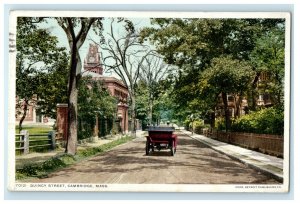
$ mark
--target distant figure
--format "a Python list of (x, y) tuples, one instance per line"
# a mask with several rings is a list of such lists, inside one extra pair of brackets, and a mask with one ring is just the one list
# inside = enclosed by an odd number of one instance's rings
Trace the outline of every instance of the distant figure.
[(167, 122), (167, 126), (169, 126), (170, 122), (168, 120)]

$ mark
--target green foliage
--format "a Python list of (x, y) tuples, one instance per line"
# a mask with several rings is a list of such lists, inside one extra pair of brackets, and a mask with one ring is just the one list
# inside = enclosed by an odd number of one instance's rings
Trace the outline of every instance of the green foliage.
[(60, 155), (56, 157), (54, 157), (42, 163), (34, 164), (27, 164), (25, 165), (21, 168), (16, 170), (16, 179), (23, 179), (27, 177), (43, 177), (48, 173), (53, 172), (53, 171), (64, 167), (75, 162), (75, 158), (73, 156), (66, 154), (62, 155)]
[(64, 154), (56, 156), (52, 158), (41, 163), (37, 163), (27, 164), (22, 167), (18, 168), (16, 171), (16, 179), (19, 180), (25, 179), (29, 177), (47, 177), (47, 173), (48, 174), (59, 169), (66, 167), (77, 162), (85, 159), (100, 153), (106, 152), (114, 147), (132, 140), (133, 138), (134, 137), (127, 136), (121, 138), (97, 147), (92, 147), (84, 149), (79, 150), (75, 156), (68, 154)]
[(283, 135), (284, 129), (284, 114), (283, 110), (274, 108), (273, 107), (271, 108), (267, 108), (242, 116), (233, 122), (232, 127), (232, 131), (241, 132), (248, 132), (264, 134), (268, 134)]
[[(252, 68), (249, 63), (253, 51), (260, 43), (256, 40), (262, 38), (267, 31), (279, 26), (284, 27), (284, 19), (190, 19), (168, 18), (156, 18), (151, 21), (154, 26), (141, 30), (141, 40), (147, 40), (156, 46), (158, 53), (162, 55), (166, 63), (178, 66), (177, 74), (171, 74), (169, 78), (171, 82), (172, 96), (176, 114), (179, 113), (180, 117), (185, 117), (194, 112), (201, 112), (202, 117), (209, 117), (210, 113), (214, 111), (217, 104), (217, 98), (222, 87), (222, 90), (238, 92), (245, 91), (245, 87), (252, 83), (248, 76), (242, 76), (245, 70), (249, 75), (253, 74)], [(219, 75), (215, 75), (215, 81), (211, 80), (212, 84), (205, 81), (206, 77), (202, 72), (207, 69), (213, 67), (216, 69), (218, 63), (220, 65)], [(225, 66), (232, 67), (233, 71), (229, 72), (231, 68), (221, 71)], [(268, 60), (268, 56), (261, 55), (257, 54)], [(231, 56), (230, 60), (224, 59), (229, 55)], [(241, 67), (247, 67), (247, 69), (238, 70)], [(233, 74), (233, 79), (229, 78), (229, 74)], [(207, 71), (206, 75), (214, 76)], [(269, 42), (273, 40), (275, 45), (274, 38), (270, 38)], [(264, 50), (268, 47), (262, 46)], [(242, 77), (247, 77), (244, 81)]]
[[(48, 126), (34, 126), (24, 125), (23, 128), (23, 130), (28, 130), (30, 136), (30, 134), (46, 134), (53, 130), (53, 128)], [(18, 127), (16, 125), (15, 130), (17, 132)]]
[(93, 134), (93, 129), (95, 125), (96, 121), (96, 116), (98, 116), (98, 119), (102, 118), (111, 119), (115, 117), (117, 106), (117, 99), (111, 96), (110, 96), (109, 92), (105, 89), (101, 81), (97, 80), (94, 80), (90, 77), (83, 77), (80, 81), (79, 87), (78, 100), (78, 139), (83, 139), (91, 137)]
[(186, 130), (192, 131), (192, 129), (195, 133), (200, 134), (202, 134), (202, 130), (205, 128), (209, 128), (209, 125), (205, 124), (204, 125), (204, 120), (198, 119), (197, 119), (193, 121), (189, 120), (191, 119), (186, 119), (183, 123)]
[(222, 131), (226, 129), (225, 124), (225, 119), (220, 117), (221, 118), (217, 118), (215, 122), (215, 128), (218, 130)]
[(119, 133), (120, 132), (119, 125), (116, 123), (119, 123), (119, 121), (114, 121), (116, 122), (113, 122), (112, 128), (110, 132), (111, 135), (115, 135)]
[(150, 22), (155, 26), (146, 28), (141, 31), (141, 40), (148, 40), (156, 46), (158, 52), (165, 57), (167, 63), (179, 66), (180, 68), (186, 65), (190, 65), (193, 68), (203, 69), (205, 65), (210, 63), (210, 60), (221, 55), (230, 54), (239, 59), (249, 59), (249, 54), (254, 48), (256, 39), (263, 34), (266, 29), (271, 28), (284, 20), (282, 19), (203, 19), (192, 18), (188, 19), (170, 18), (155, 18)]
[(210, 67), (205, 70), (202, 75), (200, 82), (200, 87), (201, 91), (206, 92), (209, 90), (214, 93), (218, 95), (223, 92), (228, 94), (232, 94), (237, 93), (239, 94), (243, 92), (248, 89), (250, 83), (254, 76), (254, 73), (249, 63), (245, 61), (236, 60), (229, 56), (224, 56), (213, 59)]
[(195, 120), (197, 121), (192, 122), (193, 129), (195, 133), (201, 134), (201, 131), (204, 126), (204, 121), (202, 120)]
[[(27, 130), (29, 133), (30, 146), (41, 145), (48, 145), (49, 143), (49, 141), (44, 139), (48, 139), (48, 133), (53, 130), (53, 128), (48, 126), (34, 126), (24, 125), (23, 128), (23, 130)], [(49, 146), (43, 146), (45, 147), (39, 146), (41, 147), (33, 147), (29, 149), (31, 153), (32, 152), (49, 152)], [(20, 141), (20, 137), (18, 136), (15, 137), (16, 145), (17, 147), (21, 147), (21, 144), (23, 143), (19, 143), (16, 141)], [(18, 155), (22, 154), (23, 151), (21, 150), (17, 150), (14, 152)], [(17, 133), (19, 128), (17, 125), (15, 128), (15, 132)], [(38, 134), (42, 136), (34, 136), (31, 134)]]
[(284, 81), (285, 56), (285, 37), (284, 39), (285, 29), (283, 24), (279, 24), (276, 28), (271, 29), (262, 36), (256, 40), (255, 48), (251, 54), (251, 61), (255, 68), (255, 71), (259, 74), (265, 74), (268, 76), (268, 80), (261, 82), (259, 85), (260, 92), (267, 93), (271, 96), (273, 102), (278, 106), (283, 107), (284, 97), (283, 91)]
[(94, 147), (88, 148), (82, 150), (78, 150), (78, 151), (75, 157), (77, 160), (81, 160), (87, 157), (95, 155), (99, 153), (105, 152), (119, 145), (127, 142), (132, 140), (134, 138), (130, 136), (126, 136), (116, 140), (115, 140), (109, 143), (104, 144), (98, 147)]
[(136, 94), (136, 118), (142, 121), (142, 127), (144, 130), (149, 122), (148, 114), (149, 108), (149, 91), (147, 88), (146, 83), (143, 83), (145, 82), (141, 80), (137, 83)]
[[(221, 94), (223, 99), (223, 102), (225, 110), (226, 130), (230, 129), (230, 119), (228, 111), (228, 107), (227, 94), (235, 94), (241, 96), (247, 91), (251, 82), (254, 77), (254, 73), (249, 63), (248, 62), (234, 59), (230, 56), (223, 56), (221, 57), (212, 59), (210, 67), (203, 71), (200, 82), (199, 83), (200, 91), (203, 95), (208, 92), (211, 94), (207, 95), (215, 99)], [(217, 103), (215, 101), (211, 101), (213, 105)]]
[(156, 124), (156, 122), (164, 121), (171, 121), (175, 119), (175, 114), (181, 114), (175, 111), (176, 104), (173, 100), (171, 90), (172, 90), (168, 83), (164, 80), (161, 80), (155, 84), (155, 92), (153, 89), (151, 94), (151, 91), (148, 86), (148, 84), (144, 80), (140, 80), (138, 84), (136, 93), (137, 95), (137, 118), (143, 121), (143, 127), (151, 123), (150, 114), (152, 119), (152, 124)]
[(93, 126), (91, 124), (83, 122), (80, 119), (79, 123), (80, 127), (79, 125), (78, 132), (78, 140), (85, 139), (93, 137)]
[[(66, 98), (66, 88), (67, 84), (66, 75), (66, 65), (68, 60), (65, 48), (59, 47), (57, 37), (50, 35), (50, 32), (45, 29), (40, 29), (37, 24), (45, 20), (42, 18), (19, 17), (17, 21), (17, 35), (16, 42), (17, 46), (16, 65), (16, 94), (20, 100), (16, 103), (17, 114), (22, 114), (24, 117), (27, 111), (23, 109), (30, 105), (38, 105), (38, 112), (53, 117), (54, 115), (57, 103), (65, 102)], [(20, 125), (20, 131), (23, 122), (21, 118)]]
[(68, 62), (68, 57), (64, 51), (58, 59), (53, 63), (51, 69), (46, 73), (41, 73), (39, 78), (41, 86), (38, 87), (38, 92), (37, 111), (38, 114), (42, 114), (52, 118), (56, 118), (56, 105), (59, 103), (67, 103), (68, 99), (67, 89), (68, 83), (68, 79), (69, 69), (67, 68)]
[[(114, 71), (121, 79), (124, 84), (127, 88), (129, 93), (129, 107), (130, 105), (129, 111), (132, 121), (135, 121), (136, 119), (136, 91), (138, 80), (141, 75), (141, 70), (146, 58), (151, 51), (149, 46), (145, 45), (138, 40), (139, 33), (135, 30), (133, 22), (129, 19), (123, 18), (110, 18), (110, 28), (107, 35), (105, 40), (101, 43), (101, 48), (104, 52), (103, 62), (106, 66), (108, 68), (107, 71)], [(136, 132), (136, 122), (131, 122), (131, 131)]]
[(160, 114), (158, 113), (157, 106), (161, 97), (161, 95), (165, 90), (162, 89), (162, 86), (167, 73), (171, 72), (171, 68), (163, 62), (162, 58), (157, 56), (157, 53), (152, 53), (154, 54), (149, 54), (145, 59), (144, 65), (142, 66), (141, 67), (140, 80), (139, 84), (143, 85), (146, 90), (146, 94), (144, 97), (146, 98), (147, 102), (148, 109), (147, 111), (148, 115), (147, 117), (149, 124), (153, 124), (156, 121), (160, 119)]
[(190, 129), (190, 125), (188, 124), (190, 124), (190, 120), (189, 119), (185, 119), (187, 120), (184, 120), (183, 125), (184, 123), (184, 127), (187, 131), (188, 130)]

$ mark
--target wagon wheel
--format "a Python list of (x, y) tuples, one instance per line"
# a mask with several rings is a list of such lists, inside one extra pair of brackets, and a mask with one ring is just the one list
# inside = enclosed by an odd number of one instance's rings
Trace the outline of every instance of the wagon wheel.
[(171, 152), (171, 154), (173, 157), (176, 151), (176, 148), (175, 143), (173, 140), (171, 147), (170, 146)]
[(176, 151), (175, 147), (172, 145), (170, 149), (171, 149), (171, 154), (173, 157)]
[(159, 152), (161, 149), (160, 143), (159, 142), (156, 146)]
[(149, 142), (146, 142), (146, 148), (145, 146), (146, 154), (147, 155), (149, 155), (150, 146)]
[(176, 147), (175, 140), (173, 144), (174, 148), (174, 153), (176, 153), (177, 145)]

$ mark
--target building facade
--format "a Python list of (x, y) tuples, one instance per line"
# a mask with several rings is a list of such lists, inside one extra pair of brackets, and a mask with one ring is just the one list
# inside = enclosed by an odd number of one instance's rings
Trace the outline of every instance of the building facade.
[[(27, 106), (26, 116), (25, 117), (22, 124), (29, 125), (41, 124), (48, 125), (53, 125), (54, 123), (54, 119), (53, 119), (41, 114), (38, 114), (36, 110), (37, 108), (36, 101), (38, 96), (34, 95), (31, 100), (28, 101)], [(19, 123), (23, 115), (24, 111), (25, 102), (24, 99), (19, 99), (19, 97), (16, 97), (16, 107), (15, 111), (16, 111), (15, 119), (16, 123)]]
[[(236, 117), (247, 114), (249, 110), (249, 106), (247, 98), (245, 97), (240, 98), (240, 96), (239, 95), (227, 94), (227, 98), (229, 115), (233, 118)], [(270, 78), (268, 74), (266, 73), (261, 73), (258, 79), (257, 84), (257, 90), (258, 94), (255, 102), (256, 106), (261, 108), (266, 107), (270, 107), (274, 105), (274, 104), (269, 93), (265, 91), (265, 87), (267, 83), (269, 83)], [(216, 117), (223, 116), (225, 116), (224, 104), (222, 98), (221, 93), (218, 98), (218, 101), (216, 109)]]
[(83, 68), (82, 76), (91, 76), (93, 80), (98, 80), (102, 81), (105, 87), (109, 92), (112, 96), (116, 97), (118, 101), (116, 117), (120, 124), (121, 131), (125, 133), (129, 132), (128, 131), (128, 125), (129, 121), (128, 116), (128, 90), (124, 83), (120, 80), (114, 77), (103, 76), (103, 65), (100, 56), (98, 48), (98, 46), (94, 44), (90, 44), (89, 47), (88, 52), (84, 60), (84, 64)]

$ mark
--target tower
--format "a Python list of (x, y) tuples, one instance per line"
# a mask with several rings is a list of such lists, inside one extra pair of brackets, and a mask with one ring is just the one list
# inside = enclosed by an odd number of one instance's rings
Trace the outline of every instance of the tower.
[(96, 73), (101, 75), (103, 74), (103, 70), (101, 62), (100, 57), (98, 50), (98, 46), (90, 43), (88, 52), (84, 61), (84, 71), (88, 71)]

